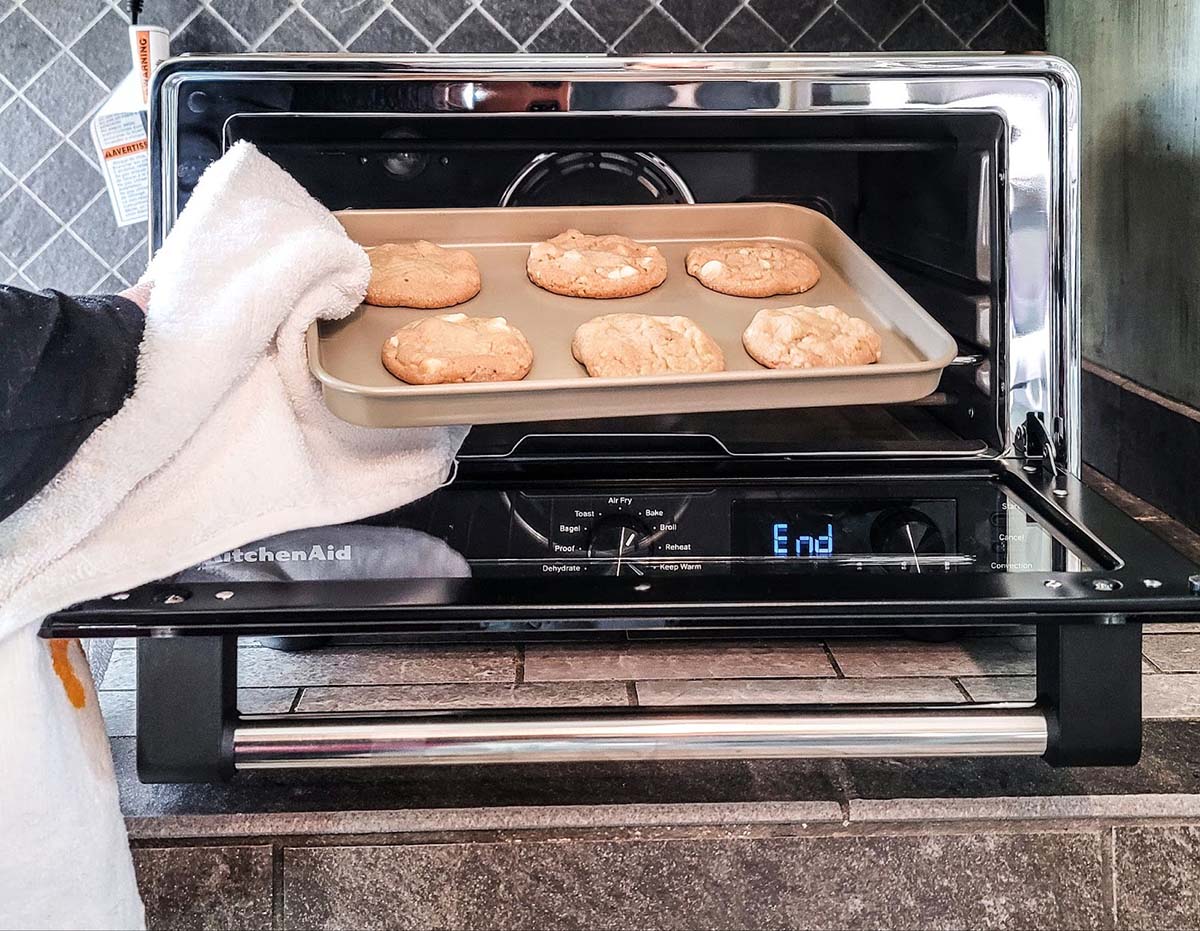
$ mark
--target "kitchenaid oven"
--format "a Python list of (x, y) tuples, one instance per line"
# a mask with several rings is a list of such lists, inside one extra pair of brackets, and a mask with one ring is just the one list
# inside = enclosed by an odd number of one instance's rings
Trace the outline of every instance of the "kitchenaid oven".
[[(511, 422), (475, 427), (444, 487), (418, 503), (353, 525), (294, 532), (223, 554), (172, 579), (77, 606), (48, 619), (47, 636), (139, 636), (139, 769), (146, 781), (216, 779), (241, 768), (696, 757), (1029, 754), (1060, 764), (1133, 762), (1140, 749), (1140, 637), (1143, 622), (1200, 610), (1200, 570), (1081, 483), (1078, 317), (1078, 83), (1069, 65), (1047, 56), (614, 58), (247, 56), (174, 59), (156, 75), (151, 116), (154, 247), (162, 242), (204, 168), (237, 140), (251, 140), (331, 209), (784, 203), (827, 215), (956, 339), (958, 350), (935, 389), (915, 402), (543, 421), (536, 406), (511, 409)], [(396, 642), (804, 635), (813, 629), (1017, 624), (1037, 625), (1037, 701), (1028, 705), (863, 708), (795, 707), (347, 716), (242, 716), (236, 710), (236, 636), (388, 636)]]

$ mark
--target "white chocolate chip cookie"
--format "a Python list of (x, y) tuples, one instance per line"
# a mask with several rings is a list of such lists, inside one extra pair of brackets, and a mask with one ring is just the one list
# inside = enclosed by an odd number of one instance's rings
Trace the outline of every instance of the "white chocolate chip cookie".
[(808, 307), (795, 306), (760, 310), (743, 333), (743, 344), (748, 354), (763, 366), (783, 369), (862, 365), (879, 362), (881, 354), (881, 340), (878, 332), (864, 320), (850, 316), (835, 306)]
[(392, 375), (410, 384), (434, 384), (522, 380), (529, 373), (533, 359), (532, 349), (523, 334), (502, 317), (471, 317), (458, 313), (428, 317), (408, 324), (395, 332), (385, 343), (382, 350), (382, 363)]
[(620, 313), (597, 317), (583, 324), (577, 329), (572, 342), (572, 351), (576, 359), (585, 366), (590, 376), (601, 377), (718, 372), (724, 370), (724, 357), (718, 344), (690, 318), (679, 316), (655, 316), (640, 314)]
[(765, 241), (732, 241), (692, 247), (686, 258), (686, 271), (711, 290), (736, 296), (760, 298), (783, 294), (801, 293), (813, 287), (820, 279), (820, 271), (814, 260), (798, 248)]
[(643, 244), (624, 236), (614, 235), (593, 236), (571, 229), (547, 241), (536, 243), (530, 248), (526, 272), (533, 283), (553, 293), (576, 297), (599, 298), (619, 298), (643, 294), (662, 284), (667, 274), (666, 260), (656, 246)]
[(478, 294), (481, 286), (480, 272), (473, 256), (465, 250), (448, 250), (424, 240), (402, 243), (389, 243), (367, 248), (372, 270), (365, 298), (366, 303), (382, 306), (402, 306), (418, 308), (442, 308), (464, 302)]

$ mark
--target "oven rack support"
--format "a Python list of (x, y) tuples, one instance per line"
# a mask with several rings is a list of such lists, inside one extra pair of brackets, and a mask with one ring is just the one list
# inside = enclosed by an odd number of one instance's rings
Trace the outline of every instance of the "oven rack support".
[(1140, 625), (1105, 616), (1088, 622), (1045, 625), (1037, 633), (1037, 701), (1031, 705), (848, 707), (810, 706), (729, 706), (677, 709), (542, 709), (519, 712), (392, 713), (369, 716), (293, 714), (242, 716), (236, 709), (237, 639), (231, 636), (143, 639), (138, 644), (138, 771), (143, 782), (206, 782), (227, 779), (240, 770), (436, 765), (718, 759), (998, 756), (1040, 756), (1053, 765), (1113, 765), (1137, 762), (1141, 743)]

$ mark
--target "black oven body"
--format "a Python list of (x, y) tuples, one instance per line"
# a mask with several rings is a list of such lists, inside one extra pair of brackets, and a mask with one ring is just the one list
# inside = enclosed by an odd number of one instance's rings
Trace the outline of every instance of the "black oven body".
[[(1141, 748), (1141, 624), (1197, 612), (1200, 569), (1079, 481), (1076, 85), (1068, 66), (1054, 59), (794, 58), (651, 61), (275, 58), (175, 60), (157, 74), (152, 118), (155, 244), (161, 241), (204, 168), (237, 140), (250, 139), (331, 209), (771, 201), (805, 205), (828, 214), (955, 336), (961, 350), (934, 394), (910, 405), (655, 416), (609, 421), (539, 422), (536, 411), (519, 411), (520, 422), (473, 429), (448, 484), (421, 502), (351, 525), (303, 530), (243, 546), (140, 589), (77, 605), (46, 620), (46, 636), (145, 636), (139, 650), (139, 768), (144, 781), (213, 780), (263, 762), (251, 726), (236, 710), (236, 637), (382, 637), (401, 643), (608, 638), (794, 636), (830, 629), (1037, 624), (1037, 705), (1040, 737), (922, 744), (917, 752), (1034, 752), (1059, 765), (1133, 763)], [(590, 721), (673, 731), (705, 712), (687, 710), (625, 722), (598, 710)], [(556, 746), (565, 759), (590, 758), (581, 730)], [(994, 735), (1008, 708), (970, 711)], [(390, 761), (408, 761), (420, 740), (404, 732)], [(561, 712), (529, 712), (533, 728), (555, 727)], [(372, 761), (377, 734), (365, 740), (350, 766)], [(343, 738), (363, 723), (320, 720)], [(775, 709), (802, 722), (813, 709)], [(655, 753), (685, 752), (663, 737)], [(898, 709), (878, 709), (880, 730)], [(737, 751), (774, 756), (779, 746)], [(416, 762), (465, 762), (437, 754)]]

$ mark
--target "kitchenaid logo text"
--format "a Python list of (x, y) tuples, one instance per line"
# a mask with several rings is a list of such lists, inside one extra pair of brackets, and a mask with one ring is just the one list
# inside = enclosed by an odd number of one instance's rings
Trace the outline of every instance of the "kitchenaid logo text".
[(213, 565), (227, 563), (330, 561), (352, 561), (352, 545), (341, 546), (313, 544), (309, 549), (269, 549), (262, 545), (252, 549), (236, 548), (205, 561), (202, 565)]

